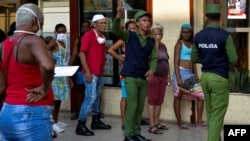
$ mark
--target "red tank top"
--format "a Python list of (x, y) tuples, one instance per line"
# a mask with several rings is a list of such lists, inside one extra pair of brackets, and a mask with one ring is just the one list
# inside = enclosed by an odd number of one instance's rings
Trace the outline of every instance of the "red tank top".
[(15, 60), (15, 56), (12, 50), (13, 47), (14, 49), (15, 44), (21, 41), (24, 36), (20, 36), (13, 39), (15, 40), (10, 40), (9, 38), (4, 41), (4, 47), (3, 45), (4, 50), (4, 54), (2, 62), (1, 67), (4, 73), (6, 71), (6, 67), (8, 55), (11, 53), (9, 61), (8, 72), (7, 77), (7, 81), (6, 96), (5, 103), (17, 105), (26, 105), (35, 106), (52, 105), (53, 103), (53, 96), (52, 89), (50, 88), (45, 98), (39, 101), (34, 103), (30, 103), (26, 101), (26, 97), (27, 93), (24, 89), (31, 89), (40, 86), (42, 83), (42, 79), (39, 64), (31, 64), (33, 65), (19, 63)]

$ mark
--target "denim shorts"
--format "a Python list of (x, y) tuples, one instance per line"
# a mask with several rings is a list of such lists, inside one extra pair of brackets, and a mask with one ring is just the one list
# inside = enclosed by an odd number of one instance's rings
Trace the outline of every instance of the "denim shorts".
[(2, 140), (3, 141), (52, 141), (52, 118), (51, 114), (52, 108), (51, 106), (37, 106), (17, 105), (13, 105), (4, 103), (2, 110), (0, 113), (0, 132)]
[[(181, 79), (184, 83), (185, 80), (193, 76), (194, 76), (194, 74), (192, 70), (188, 69), (186, 69), (181, 67), (179, 68), (180, 72)], [(178, 88), (177, 79), (176, 80), (176, 75), (173, 71), (172, 78), (172, 83), (173, 87)]]
[(126, 100), (127, 96), (125, 85), (124, 79), (122, 79), (121, 81), (120, 79), (121, 88), (121, 92), (122, 98), (125, 98)]

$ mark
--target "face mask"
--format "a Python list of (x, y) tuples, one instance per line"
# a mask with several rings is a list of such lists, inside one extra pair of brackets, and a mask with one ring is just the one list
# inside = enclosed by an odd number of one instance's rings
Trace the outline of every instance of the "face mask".
[(106, 41), (105, 37), (103, 38), (98, 36), (97, 32), (94, 30), (95, 33), (97, 38), (97, 42), (100, 44), (104, 44)]
[(40, 23), (36, 15), (33, 11), (28, 8), (23, 7), (19, 9), (24, 9), (28, 11), (34, 16), (36, 17), (38, 24), (38, 30), (35, 35), (40, 37), (42, 35), (42, 31), (40, 27)]
[(97, 37), (97, 40), (99, 44), (103, 44), (107, 41), (106, 40), (105, 38)]
[(35, 35), (40, 37), (42, 34), (42, 30), (40, 28), (36, 33)]
[(63, 41), (67, 40), (66, 34), (62, 33), (57, 34), (57, 38), (56, 36), (57, 41)]

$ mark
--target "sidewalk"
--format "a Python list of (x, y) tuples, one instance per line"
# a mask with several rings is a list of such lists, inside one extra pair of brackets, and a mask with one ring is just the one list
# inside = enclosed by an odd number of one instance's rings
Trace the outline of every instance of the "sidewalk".
[[(57, 133), (57, 138), (53, 140), (56, 141), (81, 141), (79, 140), (88, 141), (123, 141), (124, 137), (123, 136), (123, 130), (121, 130), (121, 122), (120, 117), (115, 116), (111, 116), (105, 115), (105, 117), (101, 119), (104, 123), (109, 124), (112, 126), (112, 130), (94, 130), (95, 135), (86, 137), (87, 136), (80, 136), (75, 134), (75, 129), (78, 121), (76, 120), (70, 120), (70, 112), (66, 111), (61, 111), (59, 115), (59, 120), (68, 124), (69, 126), (64, 129), (66, 130), (62, 133)], [(153, 141), (206, 141), (207, 133), (207, 129), (203, 127), (191, 127), (188, 123), (189, 129), (190, 130), (180, 130), (175, 123), (171, 122), (161, 122), (165, 124), (169, 127), (169, 130), (165, 130), (163, 134), (157, 134), (148, 133), (148, 126), (142, 126), (142, 135), (149, 139)], [(90, 125), (92, 117), (89, 116), (88, 120), (87, 125), (90, 129)]]

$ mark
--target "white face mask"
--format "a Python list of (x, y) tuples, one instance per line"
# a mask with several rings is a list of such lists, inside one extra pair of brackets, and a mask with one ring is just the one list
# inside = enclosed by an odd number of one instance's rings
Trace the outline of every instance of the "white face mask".
[(56, 36), (57, 41), (66, 41), (67, 39), (67, 38), (66, 34), (62, 33), (57, 34), (57, 38)]
[(35, 35), (40, 37), (42, 34), (42, 29), (41, 31), (40, 27), (39, 25), (39, 30), (37, 31)]
[(101, 38), (103, 37), (98, 36), (97, 32), (94, 30), (95, 33), (97, 38), (97, 42), (100, 44), (104, 44), (106, 41), (105, 37)]
[(107, 41), (106, 40), (105, 38), (97, 37), (97, 40), (99, 44), (103, 44)]
[(35, 35), (40, 37), (42, 35), (42, 31), (40, 25), (40, 23), (36, 15), (32, 10), (28, 8), (23, 7), (19, 9), (24, 9), (28, 11), (34, 16), (36, 17), (38, 24), (38, 30), (35, 34)]

